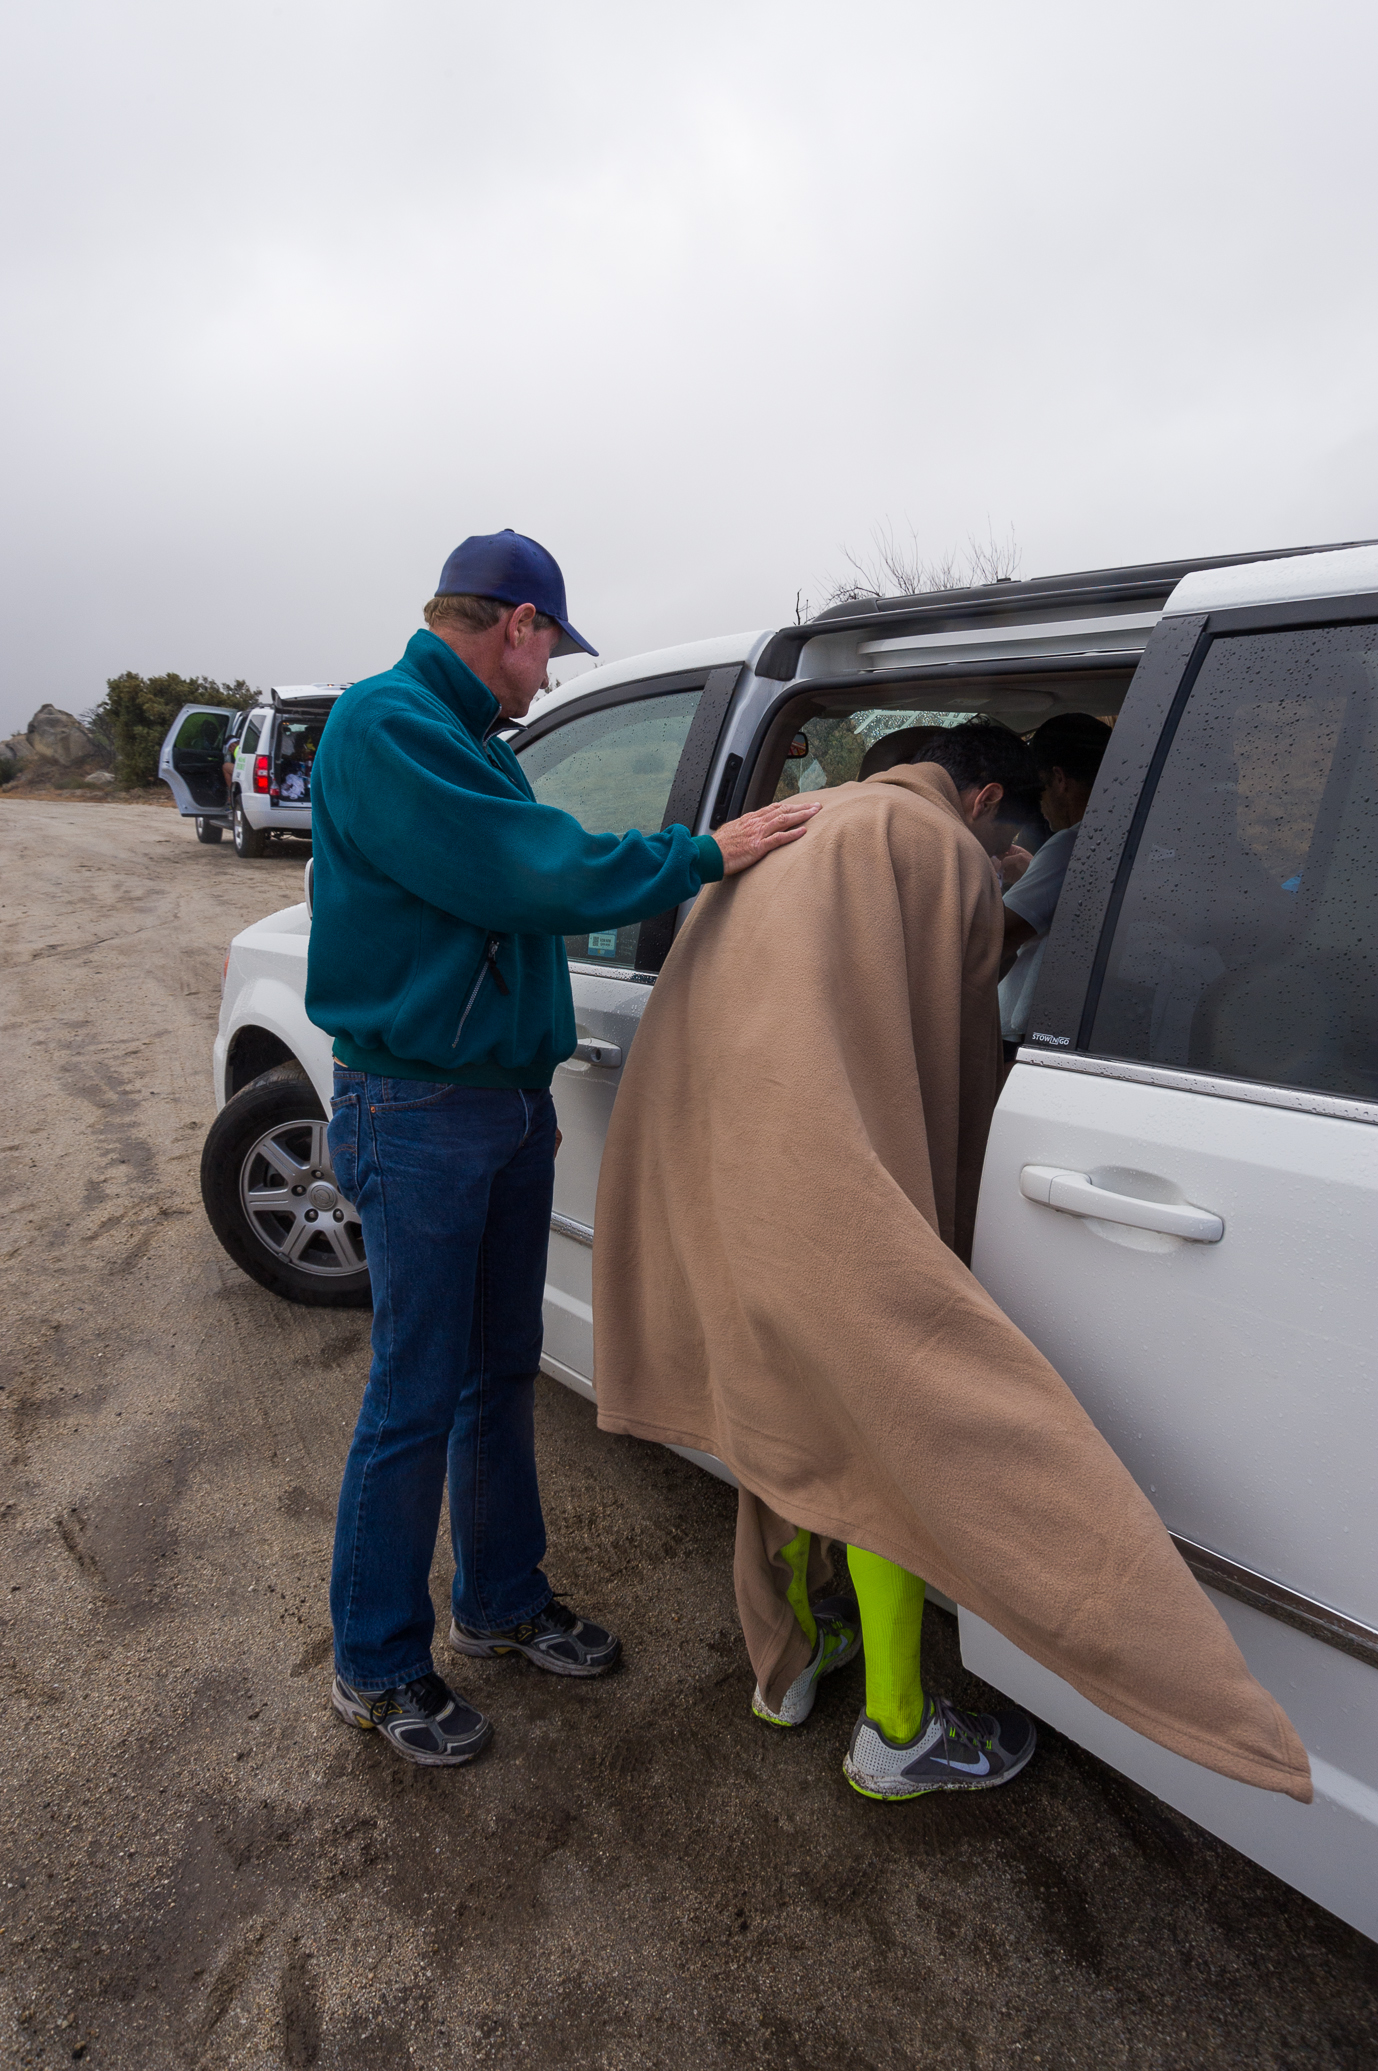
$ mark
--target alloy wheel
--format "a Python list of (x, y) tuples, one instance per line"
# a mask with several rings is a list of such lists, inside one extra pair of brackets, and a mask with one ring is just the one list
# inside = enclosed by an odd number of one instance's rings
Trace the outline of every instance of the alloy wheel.
[(324, 1119), (277, 1124), (253, 1142), (241, 1164), (240, 1197), (245, 1212), (261, 1242), (284, 1262), (304, 1272), (326, 1276), (360, 1273), (367, 1265), (358, 1213), (338, 1190), (330, 1160)]

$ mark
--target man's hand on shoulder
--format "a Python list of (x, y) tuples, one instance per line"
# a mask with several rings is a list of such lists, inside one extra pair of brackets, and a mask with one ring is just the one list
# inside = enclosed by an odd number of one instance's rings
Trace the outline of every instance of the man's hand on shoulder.
[(766, 807), (728, 822), (713, 831), (713, 837), (723, 856), (724, 876), (729, 877), (753, 866), (772, 850), (800, 838), (807, 831), (807, 823), (820, 809), (821, 802), (795, 797)]

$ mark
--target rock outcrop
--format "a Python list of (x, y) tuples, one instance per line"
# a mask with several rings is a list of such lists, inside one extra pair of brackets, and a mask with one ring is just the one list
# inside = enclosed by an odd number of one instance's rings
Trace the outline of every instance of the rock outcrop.
[(0, 780), (17, 775), (36, 775), (46, 763), (56, 772), (92, 762), (104, 764), (111, 760), (108, 751), (95, 739), (75, 716), (46, 702), (32, 717), (25, 732), (0, 741)]

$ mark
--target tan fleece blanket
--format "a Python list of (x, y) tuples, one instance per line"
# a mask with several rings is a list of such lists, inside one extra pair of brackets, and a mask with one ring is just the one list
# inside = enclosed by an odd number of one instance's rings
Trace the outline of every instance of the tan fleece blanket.
[(1310, 1800), (1308, 1758), (1283, 1710), (1257, 1682), (1147, 1500), (1056, 1373), (967, 1270), (981, 1161), (1000, 1068), (995, 992), (1002, 909), (988, 858), (961, 820), (951, 779), (929, 764), (830, 790), (804, 838), (700, 896), (652, 994), (615, 1102), (597, 1196), (594, 1286), (597, 1403), (602, 1428), (716, 1453), (763, 1508), (738, 1531), (738, 1580), (765, 1605), (779, 1598), (771, 1560), (789, 1525), (871, 1549), (934, 1583), (1113, 1716), (1168, 1748), (1236, 1779)]

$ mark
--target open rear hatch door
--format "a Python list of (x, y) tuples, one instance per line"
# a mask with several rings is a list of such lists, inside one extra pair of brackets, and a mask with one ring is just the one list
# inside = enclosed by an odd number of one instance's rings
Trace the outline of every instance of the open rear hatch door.
[(289, 720), (299, 722), (313, 720), (323, 725), (336, 700), (349, 685), (345, 683), (333, 684), (278, 686), (271, 690), (270, 697), (273, 708)]
[(271, 691), (271, 701), (279, 717), (273, 740), (273, 765), (270, 778), (271, 794), (274, 804), (309, 808), (311, 771), (320, 736), (335, 702), (347, 685), (277, 686)]

